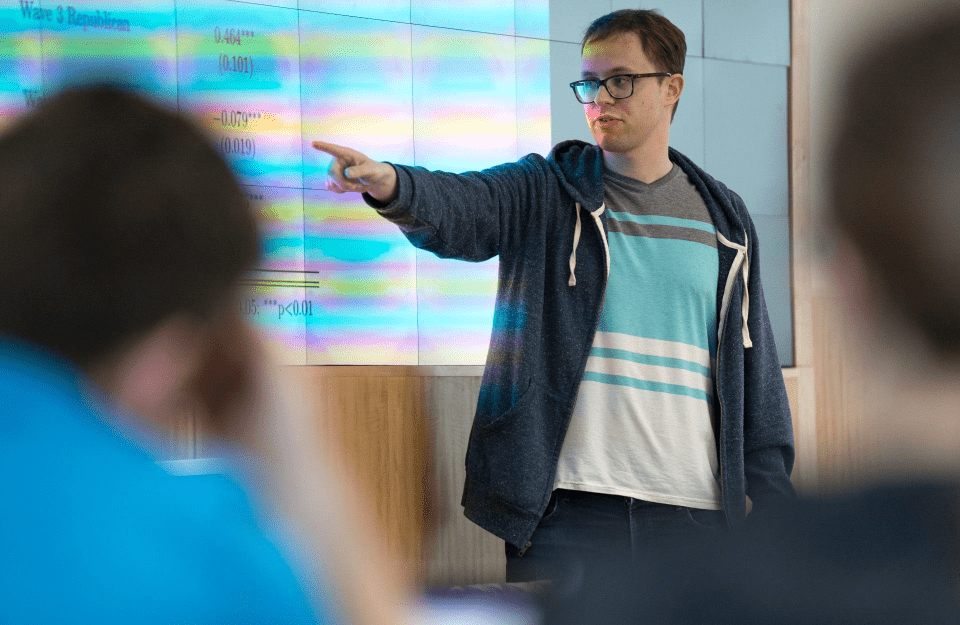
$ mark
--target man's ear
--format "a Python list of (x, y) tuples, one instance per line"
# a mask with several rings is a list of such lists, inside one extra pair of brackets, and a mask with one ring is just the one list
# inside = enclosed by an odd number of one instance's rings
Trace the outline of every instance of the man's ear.
[(251, 395), (257, 382), (254, 359), (262, 357), (258, 350), (259, 344), (255, 332), (238, 312), (229, 310), (218, 316), (216, 322), (208, 325), (204, 337), (203, 347), (189, 391), (201, 411), (200, 417), (209, 431), (222, 437), (229, 437), (238, 426), (233, 420), (242, 403), (251, 401)]
[(127, 346), (107, 362), (99, 366), (93, 378), (112, 399), (131, 412), (134, 416), (145, 420), (161, 431), (170, 431), (190, 400), (189, 391), (200, 365), (203, 346), (203, 326), (191, 319), (181, 316), (176, 316), (164, 322)]
[(676, 103), (683, 91), (685, 84), (685, 80), (682, 74), (674, 74), (666, 78), (666, 83), (664, 92), (665, 98), (665, 105), (671, 106)]

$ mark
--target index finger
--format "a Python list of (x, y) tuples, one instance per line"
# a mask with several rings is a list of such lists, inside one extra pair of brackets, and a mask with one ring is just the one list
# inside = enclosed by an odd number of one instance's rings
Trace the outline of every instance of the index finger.
[(355, 158), (357, 153), (353, 150), (344, 146), (320, 141), (313, 141), (312, 146), (313, 148), (331, 155), (339, 159), (348, 159)]

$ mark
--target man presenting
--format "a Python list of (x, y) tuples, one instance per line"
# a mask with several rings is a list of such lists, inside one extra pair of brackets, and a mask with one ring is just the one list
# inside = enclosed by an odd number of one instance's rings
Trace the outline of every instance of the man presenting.
[(735, 524), (745, 517), (745, 494), (758, 506), (793, 493), (789, 478), (794, 455), (789, 407), (759, 279), (756, 230), (740, 198), (668, 145), (671, 119), (684, 86), (685, 39), (681, 31), (655, 11), (621, 10), (597, 19), (583, 38), (581, 79), (571, 84), (598, 145), (569, 140), (556, 145), (547, 159), (533, 153), (514, 163), (458, 175), (376, 162), (355, 151), (316, 141), (313, 146), (334, 156), (327, 187), (334, 192), (363, 192), (366, 201), (398, 226), (413, 244), (441, 256), (480, 262), (499, 254), (500, 272), (492, 338), (466, 460), (467, 476), (462, 503), (468, 518), (506, 541), (508, 582), (554, 577), (565, 562), (605, 551), (641, 552), (645, 541)]

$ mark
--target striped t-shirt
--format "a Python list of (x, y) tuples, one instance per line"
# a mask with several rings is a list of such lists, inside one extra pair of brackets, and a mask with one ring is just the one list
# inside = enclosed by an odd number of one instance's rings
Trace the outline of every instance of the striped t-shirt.
[(713, 364), (716, 352), (718, 259), (716, 230), (704, 202), (685, 174), (675, 165), (665, 177), (648, 184), (605, 170), (604, 180), (610, 262), (610, 273), (599, 323), (559, 461), (554, 487), (621, 495), (654, 502), (708, 509), (720, 509), (719, 475), (713, 424)]

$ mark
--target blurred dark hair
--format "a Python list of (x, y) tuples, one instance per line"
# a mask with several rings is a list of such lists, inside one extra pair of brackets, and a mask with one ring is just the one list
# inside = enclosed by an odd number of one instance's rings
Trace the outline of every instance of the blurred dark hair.
[(259, 256), (258, 233), (245, 197), (230, 170), (205, 136), (186, 120), (138, 96), (106, 85), (61, 92), (18, 120), (0, 140), (0, 331), (45, 346), (84, 366), (95, 362), (177, 313), (205, 319), (230, 295), (239, 278)]
[(943, 355), (960, 356), (960, 14), (955, 10), (875, 46), (856, 63), (844, 85), (841, 119), (829, 161), (829, 215), (841, 233), (860, 250), (875, 285), (902, 319), (917, 329), (932, 347)]
[[(658, 71), (674, 74), (682, 74), (684, 69), (686, 50), (685, 36), (681, 30), (656, 10), (622, 9), (597, 18), (588, 27), (582, 39), (581, 50), (591, 41), (599, 41), (626, 33), (635, 33), (639, 38), (643, 51)], [(673, 107), (672, 115), (674, 116), (678, 102)]]

